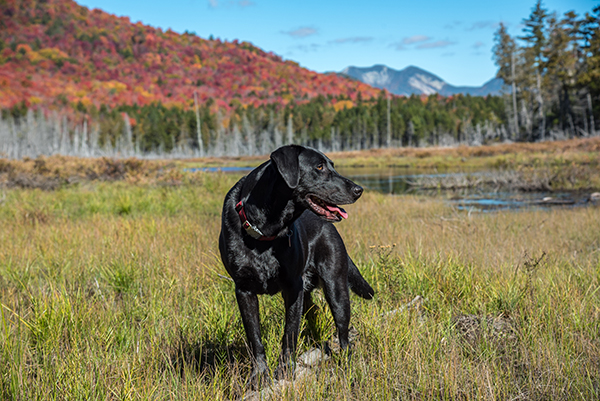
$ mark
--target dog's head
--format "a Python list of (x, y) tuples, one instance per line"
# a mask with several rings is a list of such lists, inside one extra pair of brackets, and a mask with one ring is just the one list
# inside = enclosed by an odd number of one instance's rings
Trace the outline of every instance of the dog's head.
[(319, 151), (298, 145), (287, 145), (279, 148), (272, 153), (270, 157), (284, 181), (293, 191), (296, 203), (312, 211), (327, 221), (336, 222), (345, 219), (348, 215), (339, 205), (354, 203), (362, 194), (363, 188), (337, 173), (331, 160)]

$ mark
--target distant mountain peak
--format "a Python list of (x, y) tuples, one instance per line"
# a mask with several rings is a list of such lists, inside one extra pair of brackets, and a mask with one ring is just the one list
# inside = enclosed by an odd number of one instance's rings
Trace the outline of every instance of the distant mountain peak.
[(374, 87), (387, 90), (394, 94), (408, 96), (413, 94), (420, 95), (427, 95), (438, 93), (444, 96), (448, 96), (461, 93), (476, 96), (498, 95), (502, 88), (503, 82), (495, 77), (480, 87), (456, 86), (450, 85), (438, 76), (420, 68), (412, 65), (400, 70), (396, 70), (384, 65), (378, 64), (371, 67), (360, 67), (350, 66), (342, 70), (341, 74), (356, 79)]

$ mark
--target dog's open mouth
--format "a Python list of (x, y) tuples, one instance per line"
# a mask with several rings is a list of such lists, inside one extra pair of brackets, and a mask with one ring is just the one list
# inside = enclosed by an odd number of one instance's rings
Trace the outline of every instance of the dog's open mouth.
[(339, 206), (333, 205), (327, 203), (321, 199), (313, 195), (308, 195), (306, 198), (310, 207), (316, 214), (329, 221), (338, 222), (343, 219), (347, 219), (348, 215), (346, 211)]

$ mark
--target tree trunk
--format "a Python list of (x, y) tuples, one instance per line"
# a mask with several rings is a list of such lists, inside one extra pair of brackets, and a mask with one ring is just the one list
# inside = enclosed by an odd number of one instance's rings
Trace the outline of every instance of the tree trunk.
[(391, 141), (392, 133), (391, 124), (390, 97), (388, 93), (387, 100), (387, 137), (386, 144), (387, 148), (391, 148)]
[(515, 57), (514, 52), (511, 55), (511, 64), (512, 86), (512, 97), (513, 107), (514, 129), (513, 140), (517, 138), (519, 130), (518, 116), (517, 105), (516, 93), (515, 72)]
[(197, 97), (197, 93), (198, 92), (194, 91), (194, 102), (196, 118), (197, 128), (197, 134), (198, 148), (199, 156), (202, 157), (204, 156), (204, 151), (202, 138), (201, 131), (201, 123), (199, 111), (199, 107)]
[(545, 141), (545, 118), (543, 108), (543, 100), (541, 86), (541, 77), (538, 71), (537, 74), (537, 93), (539, 109), (538, 111), (539, 115), (540, 123), (540, 138)]
[(595, 123), (593, 113), (592, 103), (592, 99), (590, 94), (588, 91), (587, 96), (587, 100), (590, 117), (590, 134), (591, 136), (595, 136)]

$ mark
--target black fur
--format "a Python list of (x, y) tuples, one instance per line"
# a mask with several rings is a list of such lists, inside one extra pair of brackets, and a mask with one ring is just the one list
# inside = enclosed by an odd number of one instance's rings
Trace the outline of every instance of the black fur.
[[(350, 318), (349, 288), (363, 298), (371, 299), (375, 292), (364, 279), (348, 255), (343, 242), (332, 222), (341, 220), (344, 211), (331, 206), (353, 203), (362, 195), (362, 188), (337, 173), (330, 159), (316, 150), (295, 145), (288, 145), (275, 150), (269, 160), (238, 181), (225, 197), (219, 241), (219, 248), (224, 265), (235, 283), (236, 296), (246, 334), (255, 360), (252, 382), (269, 379), (265, 352), (260, 335), (258, 294), (273, 294), (282, 291), (286, 312), (284, 333), (277, 375), (283, 375), (291, 363), (291, 357), (295, 350), (304, 306), (310, 305), (310, 292), (317, 287), (322, 287), (336, 324), (341, 349), (348, 348), (348, 330)], [(272, 240), (264, 241), (253, 238), (243, 229), (241, 220), (235, 208), (239, 201), (243, 203), (247, 220), (266, 237), (276, 237)]]

